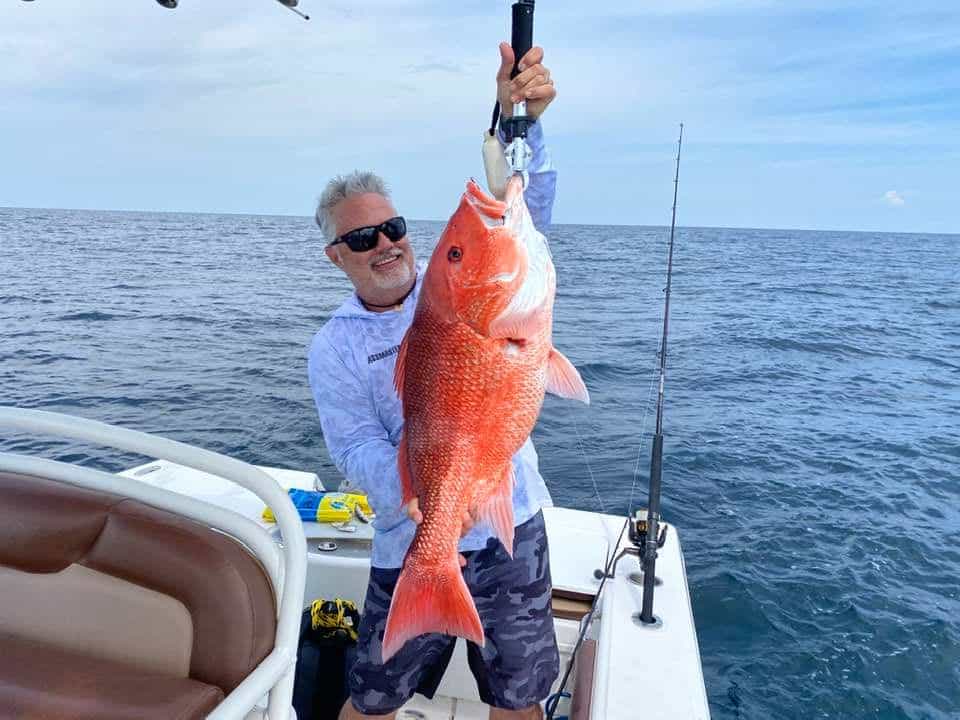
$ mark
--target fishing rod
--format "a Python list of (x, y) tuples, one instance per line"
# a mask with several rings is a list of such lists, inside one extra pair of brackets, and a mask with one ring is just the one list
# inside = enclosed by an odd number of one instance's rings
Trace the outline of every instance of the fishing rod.
[[(679, 135), (667, 270), (667, 284), (665, 290), (664, 321), (659, 354), (659, 383), (655, 434), (652, 448), (648, 508), (637, 512), (636, 518), (627, 517), (603, 569), (597, 569), (593, 575), (601, 581), (588, 612), (581, 620), (581, 628), (557, 691), (548, 698), (545, 705), (546, 720), (553, 720), (561, 699), (571, 697), (565, 690), (579, 650), (587, 634), (607, 580), (614, 577), (618, 561), (626, 555), (640, 555), (643, 569), (643, 590), (641, 612), (636, 618), (647, 627), (660, 627), (661, 621), (653, 613), (656, 552), (666, 538), (659, 528), (663, 434), (663, 407), (673, 252), (675, 232), (680, 160), (682, 146), (683, 124), (681, 122)], [(625, 532), (636, 547), (628, 547), (616, 554)]]
[[(498, 97), (494, 105), (489, 129), (485, 131), (482, 152), (489, 189), (494, 196), (503, 200), (508, 177), (513, 174), (521, 174), (525, 188), (528, 180), (527, 170), (533, 154), (526, 138), (534, 119), (528, 115), (524, 98), (513, 104), (511, 117), (501, 117), (501, 105)], [(511, 80), (519, 75), (519, 62), (533, 46), (533, 25), (535, 0), (517, 0), (512, 6), (511, 44), (514, 56), (514, 63), (510, 76)], [(497, 134), (498, 123), (506, 144), (506, 149), (501, 149)]]
[(657, 551), (662, 542), (659, 536), (663, 442), (663, 411), (672, 271), (680, 160), (682, 146), (683, 124), (681, 122), (676, 163), (674, 195), (668, 255), (667, 280), (665, 292), (663, 328), (659, 357), (659, 376), (656, 423), (652, 446), (648, 505), (645, 518), (641, 518), (643, 510), (638, 513), (636, 534), (640, 536), (644, 528), (646, 533), (642, 543), (643, 549), (643, 588), (640, 621), (647, 626), (659, 625), (660, 621), (653, 613), (654, 590), (656, 582), (655, 571)]
[[(513, 104), (512, 115), (501, 123), (508, 143), (505, 153), (509, 167), (514, 173), (525, 174), (532, 157), (532, 151), (526, 141), (528, 130), (533, 120), (527, 113), (526, 102), (523, 98), (518, 102)], [(519, 63), (532, 47), (533, 37), (534, 0), (518, 0), (512, 7), (512, 24), (511, 43), (514, 54), (514, 66), (511, 72), (511, 80), (519, 74)]]

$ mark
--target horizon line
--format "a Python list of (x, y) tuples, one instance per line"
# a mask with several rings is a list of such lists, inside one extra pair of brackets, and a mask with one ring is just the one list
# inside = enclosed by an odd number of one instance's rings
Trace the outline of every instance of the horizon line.
[[(182, 215), (205, 215), (218, 216), (301, 218), (314, 222), (313, 216), (284, 213), (202, 211), (135, 209), (27, 207), (23, 206), (0, 205), (0, 210), (29, 210), (46, 211), (128, 213), (133, 214), (140, 213)], [(677, 224), (679, 229), (784, 231), (818, 233), (853, 233), (903, 235), (931, 235), (951, 237), (960, 236), (960, 229), (956, 232), (930, 231), (902, 231), (837, 228), (765, 227), (713, 225), (691, 225)], [(621, 227), (669, 228), (667, 224), (646, 224), (571, 222), (551, 222), (551, 225), (566, 226)], [(442, 219), (418, 218), (409, 218), (414, 222), (447, 222)]]

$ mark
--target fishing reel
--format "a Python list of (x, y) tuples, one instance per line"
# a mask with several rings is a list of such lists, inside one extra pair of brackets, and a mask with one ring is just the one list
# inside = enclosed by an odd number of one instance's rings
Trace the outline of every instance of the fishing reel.
[[(628, 530), (628, 536), (633, 547), (624, 547), (609, 565), (609, 572), (599, 569), (595, 570), (594, 575), (597, 579), (615, 577), (617, 565), (622, 558), (628, 555), (636, 557), (642, 567), (646, 555), (648, 524), (648, 509), (641, 509), (636, 511), (635, 516), (629, 519)], [(659, 529), (656, 545), (656, 549), (663, 548), (667, 537), (668, 525), (661, 523)], [(631, 579), (642, 578), (642, 573), (631, 573)]]
[[(641, 558), (645, 556), (647, 543), (648, 527), (648, 511), (646, 508), (637, 510), (633, 518), (631, 518), (628, 530), (628, 535), (631, 542), (634, 546), (638, 548)], [(659, 531), (656, 544), (657, 549), (662, 548), (665, 543), (667, 535), (667, 525), (664, 523), (659, 523)]]

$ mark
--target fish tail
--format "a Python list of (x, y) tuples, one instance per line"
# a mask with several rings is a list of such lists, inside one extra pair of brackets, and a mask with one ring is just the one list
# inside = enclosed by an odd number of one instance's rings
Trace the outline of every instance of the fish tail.
[(483, 647), (484, 635), (478, 612), (459, 566), (458, 556), (454, 555), (439, 574), (411, 571), (409, 565), (402, 570), (394, 590), (382, 644), (382, 660), (385, 664), (408, 640), (425, 633), (437, 632), (462, 637)]

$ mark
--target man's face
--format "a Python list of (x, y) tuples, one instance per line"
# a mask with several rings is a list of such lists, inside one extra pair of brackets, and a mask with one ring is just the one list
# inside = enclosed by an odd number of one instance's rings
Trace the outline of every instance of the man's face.
[[(360, 297), (372, 303), (389, 303), (409, 287), (415, 278), (415, 263), (413, 250), (406, 236), (396, 242), (392, 242), (381, 232), (378, 236), (378, 245), (367, 252), (354, 252), (344, 242), (325, 249), (328, 257), (348, 275)], [(364, 193), (350, 196), (335, 206), (332, 212), (337, 237), (356, 228), (378, 225), (398, 214), (390, 201), (377, 193)]]

